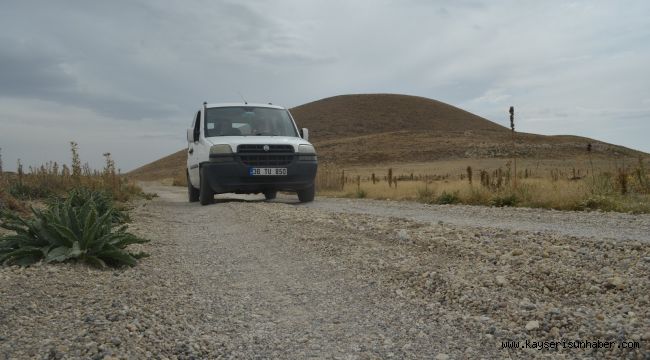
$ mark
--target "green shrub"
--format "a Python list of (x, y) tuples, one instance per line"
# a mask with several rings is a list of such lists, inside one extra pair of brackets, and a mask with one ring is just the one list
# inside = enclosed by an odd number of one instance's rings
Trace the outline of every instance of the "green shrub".
[(367, 192), (365, 190), (361, 189), (357, 189), (355, 193), (355, 197), (358, 198), (366, 198), (367, 196)]
[(159, 197), (157, 193), (151, 193), (141, 192), (141, 196), (145, 199), (148, 200), (152, 200), (154, 198)]
[(498, 195), (492, 198), (490, 202), (490, 205), (497, 207), (504, 207), (508, 206), (509, 207), (516, 206), (518, 202), (518, 197), (514, 194), (508, 194), (506, 195)]
[(456, 190), (456, 192), (449, 193), (445, 191), (443, 191), (441, 195), (436, 199), (436, 203), (441, 204), (452, 204), (459, 203), (460, 201), (459, 194)]
[(490, 194), (485, 188), (477, 187), (472, 186), (469, 191), (467, 198), (466, 197), (465, 203), (473, 205), (486, 205), (490, 203)]
[(51, 192), (47, 187), (33, 186), (23, 183), (14, 183), (9, 186), (8, 192), (15, 198), (24, 200), (45, 198), (51, 195)]
[(420, 202), (430, 204), (435, 202), (435, 192), (431, 189), (427, 187), (423, 187), (425, 188), (418, 188), (417, 191), (417, 201)]
[(0, 263), (4, 265), (29, 265), (42, 260), (46, 262), (62, 262), (74, 260), (102, 268), (108, 266), (135, 265), (138, 258), (147, 255), (143, 253), (131, 253), (126, 250), (127, 245), (148, 242), (145, 240), (127, 232), (127, 225), (116, 228), (113, 220), (115, 211), (112, 207), (104, 208), (99, 196), (93, 194), (80, 206), (75, 203), (81, 195), (70, 193), (65, 201), (52, 201), (45, 210), (32, 209), (32, 218), (24, 218), (14, 213), (5, 211), (1, 215), (3, 228), (15, 231), (17, 234), (0, 237)]
[(7, 193), (0, 187), (0, 212), (5, 211), (13, 211), (24, 212), (26, 210), (21, 202), (17, 201), (14, 197)]
[(612, 173), (605, 172), (594, 176), (590, 180), (590, 184), (588, 183), (589, 188), (591, 193), (596, 196), (605, 195), (616, 195), (616, 186), (613, 177)]
[(615, 211), (619, 209), (617, 202), (611, 197), (604, 196), (600, 195), (594, 195), (585, 199), (581, 202), (576, 205), (575, 210), (596, 210), (611, 211)]
[(80, 208), (89, 202), (93, 202), (95, 205), (95, 209), (100, 217), (112, 210), (111, 221), (116, 224), (123, 224), (131, 221), (131, 220), (128, 214), (124, 209), (117, 207), (110, 192), (104, 191), (91, 190), (83, 187), (71, 189), (64, 197), (52, 197), (46, 202), (50, 205), (53, 206), (62, 201), (70, 201), (71, 206), (75, 208)]

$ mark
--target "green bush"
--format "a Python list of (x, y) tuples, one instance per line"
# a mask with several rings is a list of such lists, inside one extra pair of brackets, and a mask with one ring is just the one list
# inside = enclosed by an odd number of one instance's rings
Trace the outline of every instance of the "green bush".
[(47, 188), (38, 186), (33, 186), (23, 183), (14, 183), (9, 186), (8, 192), (14, 197), (18, 199), (26, 200), (31, 199), (38, 199), (45, 198), (51, 195), (52, 192)]
[(52, 201), (45, 210), (32, 209), (32, 218), (24, 218), (12, 212), (2, 212), (0, 226), (6, 229), (15, 231), (17, 234), (0, 237), (0, 263), (4, 265), (29, 265), (42, 260), (46, 262), (62, 262), (74, 260), (102, 268), (108, 266), (135, 265), (139, 258), (147, 255), (143, 253), (131, 253), (126, 250), (127, 245), (148, 242), (128, 232), (126, 226), (116, 227), (114, 220), (115, 210), (99, 200), (101, 196), (93, 193), (82, 206), (76, 203), (81, 195), (71, 192), (65, 201)]
[(617, 191), (616, 190), (616, 185), (614, 179), (614, 177), (611, 173), (605, 172), (592, 177), (589, 180), (588, 185), (591, 192), (595, 197), (606, 195), (615, 195)]
[(358, 198), (366, 198), (367, 196), (367, 192), (365, 190), (361, 189), (357, 189), (355, 192), (355, 197)]
[(445, 191), (443, 191), (441, 195), (436, 199), (436, 203), (441, 204), (452, 204), (459, 203), (460, 201), (459, 194), (460, 193), (456, 192), (449, 193)]
[(111, 221), (116, 224), (123, 224), (131, 221), (131, 220), (128, 214), (124, 209), (117, 207), (110, 192), (106, 191), (101, 191), (91, 190), (87, 188), (82, 187), (78, 188), (75, 188), (70, 191), (63, 197), (51, 197), (47, 203), (53, 206), (60, 202), (69, 200), (72, 207), (79, 208), (89, 202), (93, 202), (95, 205), (95, 209), (100, 217), (107, 213), (107, 212), (112, 210)]
[(435, 192), (427, 187), (423, 187), (425, 188), (418, 188), (417, 191), (417, 201), (422, 203), (431, 204), (435, 202)]
[(576, 205), (575, 210), (596, 210), (611, 211), (615, 211), (619, 209), (618, 203), (611, 197), (604, 196), (600, 195), (594, 195), (585, 199)]
[(591, 210), (612, 211), (634, 213), (650, 213), (650, 203), (647, 196), (641, 195), (629, 194), (625, 196), (614, 196), (592, 195), (572, 205), (570, 210), (588, 211)]
[(155, 198), (159, 197), (157, 193), (151, 193), (141, 192), (140, 196), (147, 200), (153, 200), (151, 199)]
[(488, 191), (484, 188), (476, 187), (472, 186), (469, 191), (469, 193), (465, 201), (465, 203), (472, 205), (484, 205), (489, 204), (490, 200), (490, 195)]
[(18, 201), (12, 196), (6, 192), (0, 187), (0, 212), (5, 211), (19, 211), (23, 212), (25, 209), (21, 202)]
[(514, 194), (509, 194), (505, 195), (498, 195), (492, 198), (490, 202), (490, 205), (497, 207), (507, 207), (505, 206), (511, 207), (516, 206), (519, 201), (518, 200), (517, 196)]

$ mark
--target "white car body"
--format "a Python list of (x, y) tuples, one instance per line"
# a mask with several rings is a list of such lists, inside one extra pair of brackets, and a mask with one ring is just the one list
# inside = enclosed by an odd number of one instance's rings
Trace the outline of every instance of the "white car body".
[[(291, 114), (284, 107), (268, 104), (242, 103), (229, 103), (205, 104), (195, 115), (191, 128), (187, 130), (188, 149), (187, 166), (188, 191), (199, 189), (207, 183), (201, 181), (201, 167), (210, 167), (209, 176), (212, 178), (232, 175), (220, 175), (225, 172), (236, 172), (241, 173), (243, 168), (248, 166), (241, 162), (237, 164), (239, 145), (261, 145), (268, 150), (268, 146), (278, 148), (277, 145), (285, 145), (284, 150), (289, 151), (287, 145), (293, 146), (293, 154), (283, 153), (288, 156), (296, 156), (292, 163), (283, 167), (289, 169), (290, 175), (284, 178), (272, 177), (254, 179), (242, 177), (241, 181), (248, 185), (240, 189), (236, 189), (232, 186), (223, 187), (213, 182), (212, 187), (215, 193), (226, 192), (228, 189), (243, 193), (268, 191), (289, 190), (299, 191), (299, 186), (282, 185), (282, 179), (296, 180), (297, 173), (308, 167), (305, 162), (298, 160), (309, 155), (301, 156), (304, 149), (313, 149), (313, 145), (308, 141), (308, 132), (306, 128), (299, 131)], [(257, 135), (215, 136), (206, 136), (206, 132), (210, 131), (206, 125), (206, 112), (215, 108), (227, 108), (276, 109), (280, 111), (286, 111), (296, 136), (261, 136)], [(214, 154), (211, 155), (211, 149), (216, 145), (221, 146), (220, 150), (226, 150), (225, 145), (229, 146), (235, 160), (227, 166), (222, 164), (214, 164)], [(232, 122), (230, 125), (238, 132), (245, 127), (250, 130), (250, 125)], [(256, 180), (260, 184), (259, 188), (252, 187), (249, 183)], [(316, 160), (315, 150), (313, 156), (314, 164)], [(206, 169), (204, 176), (208, 177)], [(287, 121), (283, 119), (283, 126)], [(220, 170), (214, 169), (220, 166)], [(313, 171), (315, 176), (315, 167)]]

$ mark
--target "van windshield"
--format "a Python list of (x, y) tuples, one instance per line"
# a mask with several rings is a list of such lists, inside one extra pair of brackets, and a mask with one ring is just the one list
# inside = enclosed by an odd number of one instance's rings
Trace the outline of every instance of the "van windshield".
[(205, 124), (205, 137), (224, 136), (282, 136), (297, 137), (297, 133), (292, 120), (286, 110), (272, 108), (240, 106), (242, 107), (230, 107), (210, 108), (206, 109)]

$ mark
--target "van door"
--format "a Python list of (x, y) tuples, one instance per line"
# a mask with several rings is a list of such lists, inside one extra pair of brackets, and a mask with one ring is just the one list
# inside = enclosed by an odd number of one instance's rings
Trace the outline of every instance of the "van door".
[(200, 159), (199, 158), (200, 149), (199, 148), (199, 141), (201, 126), (201, 111), (198, 111), (193, 121), (193, 125), (192, 126), (194, 130), (195, 138), (197, 141), (188, 143), (188, 155), (187, 166), (191, 184), (198, 189), (200, 185), (199, 164)]

